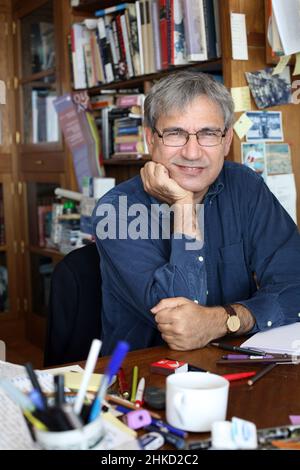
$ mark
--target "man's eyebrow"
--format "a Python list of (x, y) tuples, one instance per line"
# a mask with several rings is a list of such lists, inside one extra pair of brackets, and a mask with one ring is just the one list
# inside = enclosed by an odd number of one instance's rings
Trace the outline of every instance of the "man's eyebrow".
[(186, 130), (180, 127), (166, 127), (168, 128), (164, 128), (163, 131), (163, 132), (166, 131), (184, 131)]
[(197, 132), (202, 131), (200, 132), (207, 131), (222, 131), (222, 129), (218, 127), (213, 127), (213, 126), (211, 127), (204, 127), (198, 130)]

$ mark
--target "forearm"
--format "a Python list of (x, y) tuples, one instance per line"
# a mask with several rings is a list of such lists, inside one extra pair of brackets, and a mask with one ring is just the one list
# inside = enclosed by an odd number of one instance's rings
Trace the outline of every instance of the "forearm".
[(172, 206), (174, 210), (174, 233), (180, 233), (198, 240), (201, 240), (202, 238), (201, 232), (199, 224), (197, 209), (198, 206), (191, 202), (187, 201), (182, 203), (177, 203)]

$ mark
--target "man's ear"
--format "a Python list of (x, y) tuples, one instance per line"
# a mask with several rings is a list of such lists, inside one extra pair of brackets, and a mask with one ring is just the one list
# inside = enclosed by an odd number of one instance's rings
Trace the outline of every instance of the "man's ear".
[(224, 140), (224, 156), (226, 157), (228, 155), (230, 148), (233, 137), (233, 129), (231, 126), (226, 133)]
[(147, 127), (145, 127), (144, 130), (146, 141), (150, 155), (152, 152), (152, 151), (154, 140), (154, 135), (151, 128)]

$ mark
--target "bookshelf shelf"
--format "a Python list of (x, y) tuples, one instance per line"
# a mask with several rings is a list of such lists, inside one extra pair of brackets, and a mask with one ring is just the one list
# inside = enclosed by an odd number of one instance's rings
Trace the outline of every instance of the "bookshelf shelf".
[(52, 68), (38, 73), (36, 73), (21, 79), (20, 82), (21, 84), (25, 84), (31, 82), (37, 82), (46, 77), (48, 77), (56, 74), (56, 69), (54, 68)]
[(0, 245), (0, 252), (6, 252), (7, 250), (7, 246), (5, 245)]
[(149, 156), (145, 156), (141, 158), (128, 158), (116, 159), (112, 158), (110, 159), (104, 160), (104, 166), (114, 166), (133, 165), (141, 165), (141, 166), (145, 164), (145, 162), (150, 161), (151, 157)]
[(222, 59), (215, 59), (217, 60), (212, 60), (190, 64), (182, 66), (174, 66), (165, 70), (162, 70), (156, 73), (152, 74), (141, 75), (127, 80), (117, 81), (112, 82), (100, 85), (92, 88), (88, 88), (87, 90), (90, 95), (96, 95), (102, 90), (117, 89), (132, 88), (136, 86), (143, 86), (146, 81), (153, 81), (157, 80), (162, 77), (178, 70), (193, 68), (197, 68), (198, 71), (214, 73), (222, 73)]

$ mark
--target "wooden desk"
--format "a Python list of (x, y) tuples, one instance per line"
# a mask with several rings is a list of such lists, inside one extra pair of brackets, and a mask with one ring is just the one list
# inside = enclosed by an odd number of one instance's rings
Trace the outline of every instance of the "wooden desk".
[[(230, 420), (234, 416), (255, 422), (257, 429), (290, 424), (289, 415), (294, 414), (300, 414), (300, 365), (278, 365), (251, 387), (244, 381), (231, 382), (230, 386), (227, 419)], [(130, 386), (132, 367), (137, 364), (139, 368), (139, 377), (145, 377), (146, 385), (153, 385), (164, 387), (166, 376), (150, 373), (150, 363), (165, 358), (185, 361), (215, 373), (221, 374), (233, 372), (259, 370), (263, 365), (254, 366), (244, 365), (216, 365), (216, 361), (228, 352), (212, 347), (187, 352), (173, 351), (166, 347), (156, 347), (143, 350), (134, 351), (128, 354), (123, 365), (124, 370)], [(103, 373), (108, 358), (103, 357), (99, 360), (95, 372)], [(193, 439), (206, 437), (204, 433), (199, 434), (189, 433)]]

